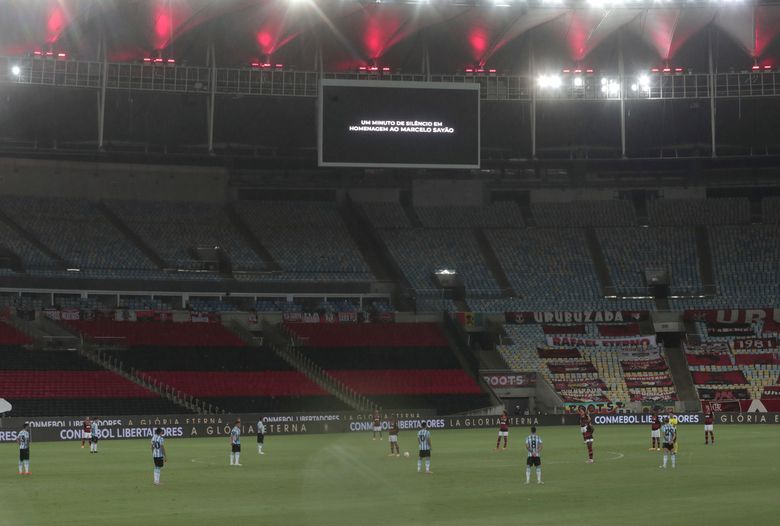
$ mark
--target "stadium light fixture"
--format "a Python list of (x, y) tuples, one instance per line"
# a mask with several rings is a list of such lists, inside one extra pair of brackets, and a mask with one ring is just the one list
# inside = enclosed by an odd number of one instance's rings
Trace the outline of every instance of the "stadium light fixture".
[(13, 65), (11, 68), (11, 72), (13, 76), (19, 77), (21, 74), (21, 70), (20, 66), (16, 65)]
[(537, 82), (538, 86), (543, 89), (559, 89), (562, 85), (562, 81), (560, 76), (556, 75), (542, 75), (538, 77)]
[(583, 87), (584, 83), (584, 81), (582, 77), (580, 76), (575, 76), (573, 80), (573, 85), (578, 88)]

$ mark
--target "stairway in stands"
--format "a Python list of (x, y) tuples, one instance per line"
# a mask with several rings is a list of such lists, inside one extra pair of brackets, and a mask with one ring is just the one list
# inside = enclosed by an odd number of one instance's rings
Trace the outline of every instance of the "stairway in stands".
[(272, 347), (278, 356), (291, 366), (305, 375), (312, 381), (330, 394), (357, 411), (368, 411), (380, 405), (359, 394), (329, 374), (321, 367), (306, 356), (292, 343), (290, 339), (278, 326), (263, 322), (263, 333), (266, 343)]
[(226, 215), (234, 228), (247, 244), (262, 261), (267, 270), (277, 272), (282, 270), (280, 266), (273, 256), (252, 231), (240, 215), (234, 208), (233, 204), (228, 204), (225, 208)]
[(604, 295), (612, 295), (616, 294), (616, 289), (609, 272), (603, 251), (598, 239), (595, 228), (589, 227), (585, 229), (586, 243), (591, 256), (602, 291)]
[(501, 289), (503, 298), (515, 297), (515, 292), (501, 264), (499, 259), (487, 237), (483, 228), (474, 228), (473, 232), (481, 253), (492, 276)]
[(717, 291), (715, 283), (715, 279), (709, 234), (706, 226), (700, 225), (696, 227), (696, 247), (699, 263), (699, 270), (704, 290), (704, 295), (715, 295)]
[(666, 357), (679, 400), (685, 403), (687, 410), (699, 410), (699, 405), (698, 398), (694, 383), (686, 360), (684, 351), (680, 345), (665, 347), (665, 351)]
[(160, 270), (164, 269), (168, 266), (162, 258), (137, 234), (119, 217), (104, 203), (102, 202), (97, 204), (97, 208), (103, 215), (110, 224), (120, 232), (132, 243)]

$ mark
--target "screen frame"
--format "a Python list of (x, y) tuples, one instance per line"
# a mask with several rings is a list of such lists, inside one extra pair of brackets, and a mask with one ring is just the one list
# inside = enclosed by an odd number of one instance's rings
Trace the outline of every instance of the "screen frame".
[[(481, 87), (479, 83), (430, 82), (374, 80), (330, 79), (322, 78), (318, 86), (317, 111), (317, 150), (318, 166), (323, 167), (390, 168), (457, 169), (481, 169)], [(385, 88), (446, 89), (464, 91), (476, 91), (477, 109), (477, 157), (476, 164), (433, 164), (411, 163), (363, 163), (341, 162), (323, 162), (323, 134), (324, 86), (348, 87)]]

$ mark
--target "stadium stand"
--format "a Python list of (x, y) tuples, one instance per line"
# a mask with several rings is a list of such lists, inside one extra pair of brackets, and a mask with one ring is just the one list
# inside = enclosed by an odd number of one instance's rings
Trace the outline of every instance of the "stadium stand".
[(108, 351), (128, 365), (138, 370), (141, 377), (162, 382), (188, 395), (194, 396), (227, 411), (293, 411), (342, 410), (347, 408), (342, 402), (331, 396), (302, 373), (294, 370), (271, 349), (228, 346), (157, 346)]
[(5, 323), (0, 322), (0, 348), (7, 346), (19, 346), (32, 344), (32, 339), (24, 333)]
[(488, 398), (482, 391), (476, 381), (463, 370), (438, 325), (427, 323), (405, 324), (384, 324), (334, 325), (287, 323), (284, 328), (296, 339), (298, 347), (313, 361), (354, 390), (387, 408), (399, 407), (423, 409), (435, 409), (442, 415), (490, 405)]
[(182, 413), (182, 408), (112, 372), (101, 369), (73, 351), (32, 351), (15, 348), (2, 348), (0, 352), (0, 383), (2, 394), (13, 406), (10, 415), (37, 416), (52, 416), (93, 414), (98, 415), (146, 414), (165, 414)]
[(80, 333), (90, 340), (102, 344), (120, 344), (133, 347), (146, 346), (187, 347), (211, 347), (215, 346), (238, 347), (246, 346), (244, 341), (219, 323), (138, 322), (106, 320), (86, 321), (81, 319), (61, 322)]
[(185, 270), (203, 270), (203, 262), (196, 258), (193, 253), (199, 247), (218, 247), (226, 253), (230, 260), (233, 269), (237, 271), (264, 271), (263, 262), (246, 243), (232, 226), (222, 206), (203, 203), (138, 201), (122, 201), (114, 200), (107, 203), (110, 208), (134, 232), (160, 256), (170, 267)]
[(747, 225), (750, 221), (750, 204), (748, 198), (735, 197), (731, 198), (691, 199), (661, 199), (653, 200), (648, 203), (648, 216), (652, 225), (685, 225), (689, 226), (698, 225)]
[(273, 202), (267, 201), (259, 202), (239, 201), (235, 206), (237, 212), (253, 233), (263, 244), (282, 268), (282, 272), (266, 275), (236, 275), (238, 279), (246, 280), (343, 281), (363, 281), (373, 279), (369, 269), (348, 231), (335, 202)]
[(531, 204), (531, 210), (538, 226), (559, 227), (598, 227), (631, 226), (636, 224), (636, 216), (631, 202), (622, 200), (605, 200), (603, 201), (580, 201), (569, 203), (548, 202)]
[(428, 228), (484, 228), (521, 227), (525, 224), (519, 208), (514, 202), (499, 202), (480, 207), (476, 206), (447, 207), (443, 206), (429, 207), (416, 207), (415, 210), (423, 225)]
[(613, 281), (618, 292), (630, 294), (644, 294), (647, 288), (643, 273), (647, 269), (658, 269), (669, 271), (671, 278), (670, 291), (675, 294), (700, 294), (703, 288), (699, 274), (699, 264), (694, 230), (690, 227), (654, 228), (599, 228), (597, 234)]
[(455, 269), (461, 276), (468, 296), (493, 296), (502, 294), (500, 288), (491, 274), (473, 233), (467, 230), (441, 228), (443, 229), (388, 229), (382, 231), (382, 236), (390, 252), (401, 268), (405, 276), (419, 295), (427, 291), (438, 293), (432, 276), (435, 271), (443, 269)]

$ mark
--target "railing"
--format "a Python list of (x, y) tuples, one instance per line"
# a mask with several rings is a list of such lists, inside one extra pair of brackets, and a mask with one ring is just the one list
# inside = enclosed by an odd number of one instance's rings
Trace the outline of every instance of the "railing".
[[(321, 78), (419, 82), (425, 81), (470, 84), (480, 84), (482, 100), (499, 101), (546, 101), (561, 100), (586, 101), (678, 99), (707, 99), (713, 92), (717, 99), (780, 96), (780, 73), (772, 71), (741, 71), (722, 73), (652, 73), (640, 78), (636, 76), (577, 75), (581, 80), (575, 82), (574, 74), (562, 75), (562, 86), (555, 88), (544, 88), (533, 78), (522, 75), (473, 75), (464, 73), (452, 74), (386, 73), (382, 74), (325, 72)], [(211, 67), (141, 63), (107, 63), (106, 89), (168, 92), (209, 95), (211, 91)], [(320, 74), (315, 71), (266, 70), (253, 68), (217, 67), (215, 71), (215, 91), (216, 95), (318, 97)], [(30, 57), (7, 57), (0, 57), (0, 83), (24, 84), (92, 89), (101, 89), (103, 63), (95, 61), (69, 60), (54, 60)]]

